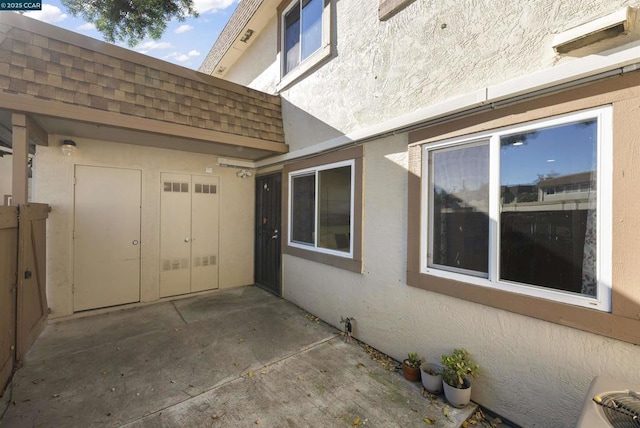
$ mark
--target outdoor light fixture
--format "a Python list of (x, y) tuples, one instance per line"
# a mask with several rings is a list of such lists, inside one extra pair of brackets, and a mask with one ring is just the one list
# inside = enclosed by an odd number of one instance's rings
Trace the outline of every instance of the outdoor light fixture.
[(75, 152), (77, 147), (76, 143), (72, 140), (64, 140), (62, 145), (61, 147), (62, 153), (66, 156), (70, 156)]
[(244, 34), (240, 40), (242, 42), (247, 43), (248, 41), (254, 33), (254, 30), (248, 29), (247, 30)]
[(249, 171), (245, 169), (240, 169), (236, 174), (236, 176), (243, 179), (244, 178), (251, 177), (253, 174)]

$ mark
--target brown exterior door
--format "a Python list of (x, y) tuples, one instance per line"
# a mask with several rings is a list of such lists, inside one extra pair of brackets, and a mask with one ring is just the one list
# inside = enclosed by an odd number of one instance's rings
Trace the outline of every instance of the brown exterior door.
[(15, 360), (16, 320), (16, 279), (18, 240), (18, 221), (17, 206), (0, 206), (0, 395), (11, 375)]
[(281, 187), (282, 174), (278, 173), (256, 178), (255, 254), (254, 260), (255, 284), (279, 296), (281, 295)]

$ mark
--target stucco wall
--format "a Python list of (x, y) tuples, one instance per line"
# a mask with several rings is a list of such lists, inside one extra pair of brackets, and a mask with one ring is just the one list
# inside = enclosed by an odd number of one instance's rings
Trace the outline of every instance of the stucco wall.
[[(526, 427), (574, 427), (592, 377), (602, 374), (640, 385), (640, 347), (583, 331), (407, 286), (407, 135), (403, 134), (365, 144), (363, 275), (283, 254), (283, 296), (339, 328), (340, 316), (356, 317), (355, 336), (400, 360), (413, 350), (438, 363), (441, 354), (462, 346), (470, 351), (482, 368), (482, 376), (474, 382), (474, 400)], [(556, 56), (551, 46), (554, 35), (627, 6), (639, 7), (640, 1), (592, 0), (511, 2), (506, 0), (445, 2), (418, 0), (384, 23), (378, 20), (376, 3), (364, 0), (336, 1), (336, 55), (281, 92), (286, 142), (294, 152), (329, 140), (340, 134), (357, 131), (461, 94), (549, 68), (595, 51), (593, 47), (564, 57)], [(277, 22), (274, 17), (225, 78), (262, 90), (275, 92), (278, 81)], [(637, 33), (617, 39), (618, 45), (637, 40)], [(611, 46), (602, 41), (598, 49)]]
[(64, 136), (50, 135), (48, 147), (38, 147), (35, 177), (36, 195), (47, 195), (36, 202), (49, 203), (52, 207), (47, 226), (47, 285), (49, 305), (52, 311), (51, 318), (73, 314), (72, 278), (73, 274), (73, 184), (74, 164), (140, 169), (142, 174), (141, 249), (141, 302), (149, 302), (159, 299), (160, 172), (168, 172), (186, 174), (207, 175), (204, 168), (213, 167), (212, 175), (220, 178), (220, 195), (219, 286), (223, 288), (253, 284), (253, 254), (254, 182), (253, 178), (238, 179), (235, 169), (218, 167), (214, 156), (79, 138), (72, 138), (79, 145), (76, 153), (69, 157), (62, 155), (59, 145)]
[[(554, 0), (519, 2), (504, 0), (488, 1), (451, 1), (441, 2), (417, 0), (387, 21), (378, 21), (377, 3), (367, 0), (336, 1), (336, 53), (332, 58), (303, 78), (281, 91), (285, 134), (291, 151), (323, 141), (314, 133), (302, 132), (297, 123), (302, 122), (317, 129), (326, 128), (342, 133), (358, 130), (455, 96), (551, 67), (558, 62), (571, 60), (590, 51), (586, 50), (561, 58), (555, 55), (551, 46), (554, 35), (617, 10), (626, 5), (639, 7), (639, 0), (584, 0), (560, 1)], [(245, 53), (227, 73), (226, 79), (268, 92), (274, 92), (279, 78), (279, 61), (276, 50), (277, 22), (275, 16)], [(629, 41), (637, 39), (637, 34), (625, 36)]]
[(356, 317), (354, 333), (360, 339), (400, 360), (413, 350), (433, 362), (439, 362), (441, 354), (450, 352), (454, 347), (463, 347), (469, 350), (482, 368), (482, 374), (474, 383), (472, 399), (526, 427), (571, 427), (575, 425), (590, 382), (594, 376), (602, 374), (640, 385), (640, 372), (636, 369), (640, 356), (640, 347), (577, 330), (407, 286), (405, 270), (407, 260), (406, 249), (407, 164), (406, 135), (368, 143), (365, 147), (364, 271), (361, 275), (290, 256), (284, 254), (283, 267), (284, 297), (338, 327), (341, 316)]

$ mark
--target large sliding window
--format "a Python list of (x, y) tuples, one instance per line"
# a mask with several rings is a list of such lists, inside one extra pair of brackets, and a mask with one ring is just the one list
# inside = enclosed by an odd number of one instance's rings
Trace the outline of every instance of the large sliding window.
[(289, 175), (289, 245), (292, 246), (344, 257), (353, 257), (353, 245), (352, 238), (354, 230), (354, 161), (350, 160), (292, 172)]
[(448, 278), (588, 307), (609, 311), (611, 298), (611, 108), (602, 108), (464, 138), (423, 145), (423, 188), (426, 193), (423, 199), (423, 272)]

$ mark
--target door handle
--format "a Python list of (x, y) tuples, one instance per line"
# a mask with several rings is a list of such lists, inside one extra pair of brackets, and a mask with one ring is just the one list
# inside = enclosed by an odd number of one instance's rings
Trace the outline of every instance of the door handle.
[(277, 228), (275, 231), (274, 229), (274, 236), (273, 234), (272, 239), (277, 239), (279, 237)]
[(186, 243), (190, 242), (189, 238), (184, 238), (184, 242)]

